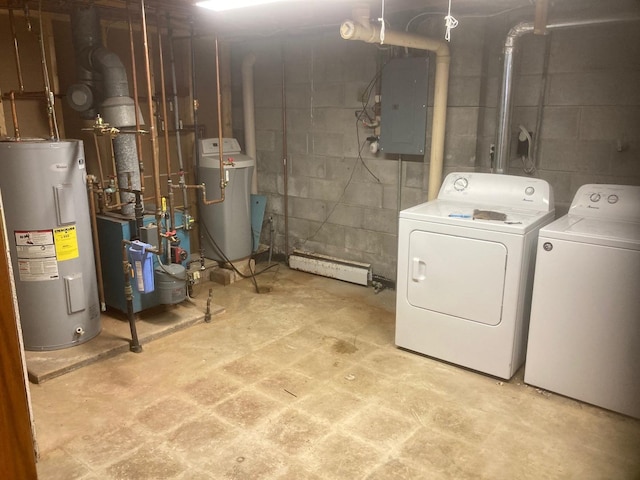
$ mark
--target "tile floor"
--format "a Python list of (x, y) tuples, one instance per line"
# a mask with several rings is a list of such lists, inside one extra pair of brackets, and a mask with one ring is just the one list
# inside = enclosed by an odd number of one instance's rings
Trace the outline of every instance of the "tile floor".
[[(375, 294), (373, 290), (279, 267), (259, 277), (261, 289), (272, 291), (256, 295), (250, 281), (213, 287), (214, 302), (227, 308), (225, 314), (145, 345), (143, 354), (125, 353), (31, 387), (41, 457), (37, 469), (42, 480), (177, 479), (384, 479), (640, 479), (640, 422), (524, 385), (521, 372), (508, 383), (394, 348), (394, 291)], [(203, 306), (208, 286), (203, 284), (197, 302)]]

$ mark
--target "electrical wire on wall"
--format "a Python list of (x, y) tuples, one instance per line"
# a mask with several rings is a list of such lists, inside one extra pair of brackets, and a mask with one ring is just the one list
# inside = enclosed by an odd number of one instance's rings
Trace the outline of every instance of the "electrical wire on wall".
[(356, 111), (356, 120), (355, 125), (358, 150), (357, 157), (354, 161), (348, 181), (346, 183), (340, 196), (333, 205), (331, 209), (317, 229), (309, 236), (305, 239), (301, 241), (300, 246), (305, 245), (307, 241), (313, 239), (320, 231), (328, 221), (344, 197), (354, 177), (358, 163), (361, 163), (368, 173), (374, 178), (377, 183), (381, 183), (381, 181), (367, 165), (362, 156), (362, 152), (365, 146), (371, 140), (368, 138), (361, 142), (359, 127), (361, 124), (368, 128), (374, 128), (377, 121), (374, 113), (373, 117), (368, 113), (369, 105), (376, 83), (380, 79), (383, 70), (388, 62), (386, 62), (374, 76), (365, 89), (361, 98), (362, 106), (361, 110)]

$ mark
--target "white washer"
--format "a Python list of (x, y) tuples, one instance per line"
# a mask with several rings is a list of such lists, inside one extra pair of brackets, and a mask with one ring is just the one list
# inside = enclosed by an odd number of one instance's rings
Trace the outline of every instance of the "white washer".
[(635, 417), (640, 419), (640, 187), (608, 185), (584, 185), (578, 191), (567, 214), (540, 231), (525, 375), (525, 383)]
[[(524, 362), (526, 338), (536, 241), (539, 228), (554, 219), (552, 190), (548, 183), (539, 179), (481, 173), (452, 173), (447, 176), (436, 200), (400, 212), (396, 323), (396, 344), (401, 347), (508, 380)], [(473, 220), (474, 209), (505, 213), (506, 220)]]

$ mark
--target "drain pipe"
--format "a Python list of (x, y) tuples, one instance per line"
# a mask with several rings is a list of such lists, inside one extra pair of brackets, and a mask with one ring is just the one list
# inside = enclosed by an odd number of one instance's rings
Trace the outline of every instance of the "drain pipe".
[[(510, 131), (511, 121), (514, 60), (513, 60), (519, 38), (534, 31), (534, 22), (522, 22), (511, 28), (506, 38), (504, 49), (503, 76), (498, 111), (496, 153), (496, 173), (501, 174), (507, 173), (508, 167)], [(613, 17), (567, 20), (556, 22), (546, 25), (546, 30), (553, 30), (567, 28), (583, 27), (640, 20), (639, 16), (621, 16)]]
[[(450, 56), (449, 48), (446, 42), (406, 32), (401, 32), (385, 29), (384, 36), (384, 44), (431, 51), (436, 54), (435, 88), (434, 97), (432, 132), (428, 192), (428, 201), (436, 198), (442, 182), (446, 117)], [(363, 41), (369, 43), (380, 43), (381, 36), (380, 27), (369, 24), (369, 14), (367, 9), (359, 9), (353, 11), (355, 21), (351, 20), (346, 21), (341, 25), (340, 32), (343, 39)]]
[[(242, 64), (243, 109), (245, 146), (245, 150), (247, 155), (257, 161), (255, 122), (254, 93), (254, 75), (253, 68), (257, 56), (253, 53), (249, 53), (244, 58)], [(251, 194), (258, 194), (257, 175), (257, 164), (253, 170), (251, 189)]]

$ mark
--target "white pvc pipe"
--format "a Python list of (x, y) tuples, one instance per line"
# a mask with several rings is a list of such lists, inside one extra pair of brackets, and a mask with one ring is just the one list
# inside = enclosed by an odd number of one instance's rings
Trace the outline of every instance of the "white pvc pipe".
[[(245, 151), (247, 155), (257, 161), (256, 154), (255, 108), (254, 103), (254, 82), (253, 67), (257, 58), (254, 53), (249, 53), (244, 58), (242, 64), (243, 107), (245, 147)], [(251, 194), (258, 194), (257, 175), (257, 163), (253, 170), (251, 188)]]
[[(384, 38), (384, 44), (431, 51), (436, 53), (435, 90), (434, 97), (433, 118), (428, 191), (428, 201), (436, 198), (442, 182), (446, 117), (450, 56), (449, 48), (446, 42), (406, 32), (399, 32), (385, 29)], [(351, 21), (347, 21), (342, 24), (340, 31), (342, 38), (349, 40), (359, 40), (369, 43), (380, 43), (380, 27), (373, 25), (358, 23)]]

